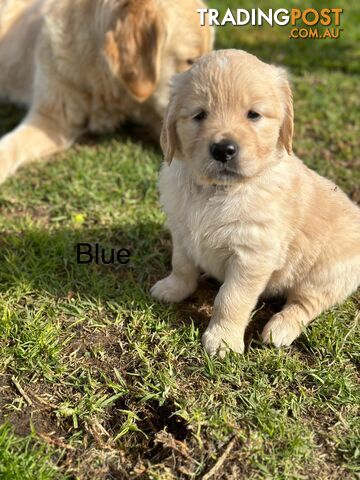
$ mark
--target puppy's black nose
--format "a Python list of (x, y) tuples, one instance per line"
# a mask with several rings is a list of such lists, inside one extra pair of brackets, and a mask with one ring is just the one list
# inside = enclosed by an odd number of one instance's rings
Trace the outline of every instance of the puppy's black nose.
[(211, 155), (215, 160), (220, 162), (225, 163), (235, 157), (238, 152), (238, 147), (232, 140), (224, 139), (217, 143), (213, 143), (210, 147), (210, 151)]

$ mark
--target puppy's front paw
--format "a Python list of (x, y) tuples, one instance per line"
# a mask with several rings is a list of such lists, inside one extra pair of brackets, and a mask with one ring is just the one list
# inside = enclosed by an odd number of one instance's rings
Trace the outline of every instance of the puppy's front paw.
[(179, 302), (185, 299), (195, 291), (196, 287), (196, 282), (192, 281), (186, 281), (184, 278), (171, 274), (169, 276), (159, 281), (151, 288), (150, 292), (152, 296), (161, 301), (168, 302)]
[(292, 319), (280, 312), (272, 317), (269, 322), (265, 325), (264, 329), (261, 335), (264, 342), (268, 344), (272, 343), (275, 347), (288, 346), (299, 336), (301, 332), (301, 328), (296, 320)]
[(208, 326), (202, 337), (202, 342), (203, 346), (207, 353), (211, 356), (218, 354), (220, 358), (223, 358), (229, 349), (237, 353), (243, 353), (245, 348), (244, 344), (243, 335), (239, 334), (239, 332), (233, 332), (222, 327), (218, 323), (213, 323)]

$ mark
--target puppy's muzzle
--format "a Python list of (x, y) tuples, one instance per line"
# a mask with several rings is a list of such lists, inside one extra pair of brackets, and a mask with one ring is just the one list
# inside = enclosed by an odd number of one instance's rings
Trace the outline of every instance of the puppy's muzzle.
[(211, 144), (210, 147), (210, 153), (213, 159), (221, 163), (225, 163), (233, 159), (237, 155), (239, 148), (237, 144), (232, 141), (228, 139), (224, 139), (219, 142)]

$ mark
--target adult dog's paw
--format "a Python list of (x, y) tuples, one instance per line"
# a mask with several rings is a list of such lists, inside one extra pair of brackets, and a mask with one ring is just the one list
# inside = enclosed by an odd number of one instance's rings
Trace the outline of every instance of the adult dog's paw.
[(4, 152), (0, 149), (0, 184), (1, 184), (6, 181), (9, 176), (11, 175), (12, 171), (10, 167), (8, 155), (7, 157)]
[(264, 343), (268, 344), (272, 344), (278, 348), (282, 346), (288, 346), (301, 334), (301, 329), (298, 323), (288, 315), (284, 315), (284, 314), (280, 312), (273, 316), (265, 326), (261, 335)]
[(196, 282), (192, 281), (186, 281), (184, 278), (171, 274), (169, 276), (159, 281), (151, 288), (150, 292), (153, 297), (161, 301), (166, 302), (179, 302), (185, 299), (195, 291), (196, 287)]
[(220, 326), (219, 324), (215, 323), (210, 324), (204, 333), (202, 337), (202, 342), (203, 346), (207, 353), (211, 356), (217, 355), (222, 359), (228, 351), (231, 350), (237, 353), (243, 353), (245, 348), (244, 344), (243, 335), (240, 335), (239, 332), (233, 332)]

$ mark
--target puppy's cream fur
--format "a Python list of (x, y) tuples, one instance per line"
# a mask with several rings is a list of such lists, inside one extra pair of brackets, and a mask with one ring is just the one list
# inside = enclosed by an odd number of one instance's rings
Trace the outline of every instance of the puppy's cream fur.
[[(253, 56), (242, 51), (229, 50), (215, 52), (201, 58), (191, 70), (176, 77), (162, 132), (162, 144), (167, 162), (162, 169), (160, 179), (161, 201), (164, 207), (173, 242), (172, 271), (170, 275), (156, 283), (152, 289), (153, 296), (164, 301), (179, 302), (194, 292), (201, 269), (223, 283), (215, 300), (213, 317), (203, 336), (203, 345), (210, 354), (223, 353), (226, 345), (237, 352), (244, 352), (244, 331), (260, 295), (285, 294), (287, 301), (281, 312), (271, 318), (262, 332), (263, 340), (276, 346), (290, 345), (306, 326), (324, 310), (342, 301), (356, 289), (360, 282), (360, 211), (335, 184), (306, 167), (292, 152), (293, 116), (291, 92), (285, 73), (282, 69), (265, 64)], [(239, 154), (226, 164), (214, 160), (210, 153), (210, 145), (228, 137), (239, 145)], [(262, 114), (258, 120), (247, 118), (250, 110)], [(201, 110), (205, 113), (200, 119), (195, 117)]]
[(65, 149), (82, 133), (87, 130), (98, 132), (111, 130), (126, 119), (131, 119), (152, 127), (156, 132), (160, 132), (161, 119), (168, 101), (169, 93), (169, 81), (172, 75), (186, 70), (192, 61), (212, 48), (213, 35), (208, 27), (200, 27), (196, 9), (204, 5), (200, 0), (85, 0), (0, 0), (0, 98), (24, 104), (29, 107), (29, 113), (19, 127), (0, 140), (0, 183), (24, 163)]

